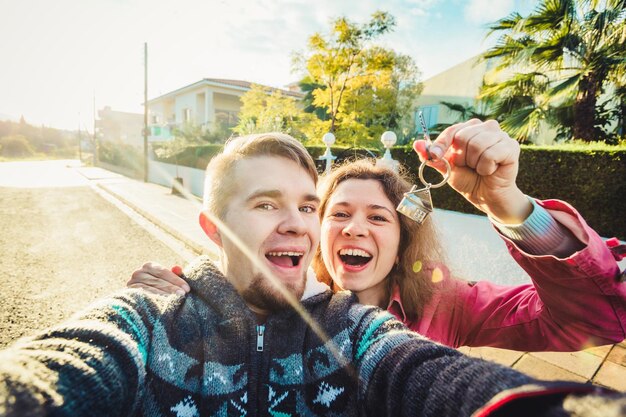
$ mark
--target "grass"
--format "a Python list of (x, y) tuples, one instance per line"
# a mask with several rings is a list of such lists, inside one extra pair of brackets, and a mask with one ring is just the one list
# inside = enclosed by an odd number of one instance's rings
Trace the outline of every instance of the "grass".
[[(50, 154), (42, 153), (37, 153), (28, 156), (20, 157), (9, 157), (0, 155), (0, 162), (7, 162), (30, 161), (56, 160), (71, 159), (78, 159), (78, 153), (54, 153)], [(85, 154), (83, 154), (83, 160), (85, 160)]]

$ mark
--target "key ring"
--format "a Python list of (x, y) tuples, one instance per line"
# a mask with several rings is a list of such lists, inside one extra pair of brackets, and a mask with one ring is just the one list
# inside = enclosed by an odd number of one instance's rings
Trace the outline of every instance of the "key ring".
[[(442, 159), (446, 167), (446, 171), (441, 182), (434, 185), (426, 181), (423, 175), (424, 168), (426, 167), (426, 159), (421, 164), (418, 171), (420, 180), (423, 184), (425, 188), (419, 189), (415, 185), (406, 193), (396, 208), (396, 210), (421, 225), (434, 209), (431, 196), (430, 189), (440, 187), (447, 183), (451, 173), (451, 167), (447, 159), (443, 158)], [(419, 112), (419, 118), (424, 134), (424, 138), (427, 142), (426, 149), (430, 161), (430, 155), (429, 148), (431, 143), (426, 124), (423, 117), (422, 112)]]
[(445, 158), (443, 160), (446, 166), (446, 171), (442, 181), (434, 185), (426, 181), (423, 176), (423, 172), (426, 165), (426, 161), (422, 162), (419, 168), (419, 177), (425, 188), (419, 189), (415, 185), (406, 193), (396, 208), (396, 210), (420, 224), (424, 222), (429, 214), (433, 211), (434, 207), (432, 201), (430, 189), (440, 187), (447, 183), (451, 172), (451, 168), (449, 163)]
[(427, 187), (432, 188), (438, 188), (446, 184), (449, 178), (451, 171), (451, 167), (447, 159), (443, 158), (441, 160), (445, 163), (446, 167), (446, 173), (443, 177), (442, 181), (436, 184), (432, 184), (428, 182), (424, 179), (423, 173), (424, 169), (427, 165), (426, 164), (426, 160), (423, 161), (420, 166), (418, 172), (420, 181)]

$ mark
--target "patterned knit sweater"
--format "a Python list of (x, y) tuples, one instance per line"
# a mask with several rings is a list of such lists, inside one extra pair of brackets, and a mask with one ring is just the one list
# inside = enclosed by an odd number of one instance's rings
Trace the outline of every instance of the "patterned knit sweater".
[(530, 378), (506, 367), (468, 357), (407, 330), (387, 312), (357, 304), (350, 293), (322, 293), (305, 300), (302, 304), (321, 326), (344, 357), (340, 361), (291, 309), (270, 316), (261, 332), (251, 312), (233, 288), (209, 261), (201, 259), (186, 271), (192, 290), (188, 297), (151, 295), (135, 290), (127, 290), (90, 308), (73, 319), (36, 337), (21, 340), (0, 354), (0, 415), (119, 416), (326, 416), (362, 415), (375, 416), (468, 416), (500, 391), (528, 383)]

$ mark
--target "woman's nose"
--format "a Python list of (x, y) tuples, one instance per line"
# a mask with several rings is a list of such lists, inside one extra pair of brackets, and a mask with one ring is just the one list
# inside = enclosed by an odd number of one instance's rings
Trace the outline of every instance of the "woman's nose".
[(363, 223), (363, 222), (357, 219), (352, 219), (349, 224), (344, 227), (342, 231), (342, 234), (347, 237), (362, 237), (368, 235), (368, 231), (367, 227)]

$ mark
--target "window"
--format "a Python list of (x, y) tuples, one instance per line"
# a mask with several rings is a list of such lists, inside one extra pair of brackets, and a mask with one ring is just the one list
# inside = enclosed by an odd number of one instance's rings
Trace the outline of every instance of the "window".
[(190, 122), (191, 120), (191, 109), (189, 108), (184, 108), (182, 111), (183, 118), (183, 122)]

